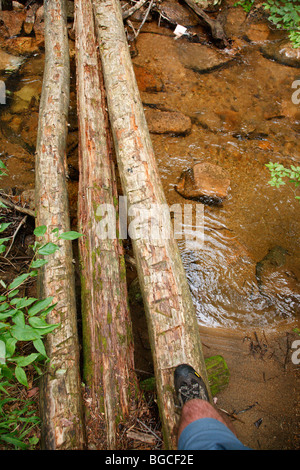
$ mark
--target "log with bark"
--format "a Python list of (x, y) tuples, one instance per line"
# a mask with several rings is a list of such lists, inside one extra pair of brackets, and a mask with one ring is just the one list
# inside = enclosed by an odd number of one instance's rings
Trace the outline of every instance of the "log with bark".
[[(173, 376), (175, 367), (182, 363), (188, 363), (201, 373), (208, 386), (208, 382), (195, 310), (178, 247), (173, 235), (155, 240), (137, 233), (132, 239), (132, 243), (137, 265), (137, 270), (145, 308), (156, 378), (158, 401), (163, 430), (165, 448), (176, 449), (178, 417), (175, 404)], [(150, 210), (152, 205), (165, 206), (166, 202), (144, 113), (132, 65), (123, 25), (122, 12), (118, 0), (92, 0), (107, 97), (108, 107), (120, 177), (124, 194), (127, 198), (129, 215), (144, 208)], [(130, 225), (134, 220), (136, 215), (131, 215), (129, 219)], [(142, 220), (141, 227), (150, 220)]]
[(89, 389), (90, 405), (94, 419), (98, 420), (96, 427), (100, 433), (104, 423), (101, 414), (105, 416), (107, 444), (102, 443), (103, 448), (114, 449), (118, 448), (117, 435), (117, 425), (128, 417), (136, 396), (136, 380), (134, 369), (132, 332), (127, 299), (126, 274), (122, 245), (114, 233), (112, 237), (106, 237), (102, 225), (108, 213), (112, 216), (111, 223), (113, 228), (116, 223), (118, 199), (113, 154), (113, 145), (108, 123), (102, 74), (97, 49), (91, 0), (76, 0), (76, 52), (77, 74), (77, 93), (79, 128), (79, 168), (80, 172), (78, 208), (79, 230), (84, 236), (79, 241), (82, 288), (83, 346), (84, 362), (84, 379)]
[[(78, 340), (73, 259), (71, 241), (59, 240), (60, 249), (50, 256), (48, 263), (42, 269), (38, 278), (38, 291), (41, 298), (53, 296), (56, 306), (48, 316), (48, 323), (60, 323), (60, 327), (47, 336), (46, 348), (49, 358), (40, 389), (40, 406), (42, 422), (41, 438), (42, 448), (54, 450), (82, 449), (85, 445), (85, 439), (79, 363), (79, 344)], [(47, 241), (54, 241), (51, 231), (57, 228), (63, 232), (70, 231), (68, 199), (66, 179), (66, 145), (70, 71), (69, 66), (69, 50), (67, 32), (66, 0), (45, 0), (45, 66), (39, 116), (36, 156), (36, 198), (37, 226), (45, 225), (48, 229)]]

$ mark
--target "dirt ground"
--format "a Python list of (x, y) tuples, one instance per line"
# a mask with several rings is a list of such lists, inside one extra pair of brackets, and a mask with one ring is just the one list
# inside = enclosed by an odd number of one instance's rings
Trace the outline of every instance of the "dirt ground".
[(225, 359), (229, 368), (230, 376), (229, 384), (217, 397), (216, 406), (228, 413), (238, 437), (245, 445), (257, 450), (284, 450), (299, 449), (300, 440), (299, 427), (299, 365), (293, 364), (291, 355), (296, 350), (291, 348), (293, 342), (300, 336), (283, 330), (275, 333), (264, 331), (251, 332), (241, 331), (235, 333), (216, 329), (212, 330), (201, 328), (203, 350), (205, 357), (217, 354), (221, 354)]

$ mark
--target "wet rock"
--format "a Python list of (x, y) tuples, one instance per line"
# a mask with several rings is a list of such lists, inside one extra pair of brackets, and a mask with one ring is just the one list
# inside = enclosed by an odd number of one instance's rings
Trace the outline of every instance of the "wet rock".
[(38, 10), (39, 6), (40, 5), (34, 4), (33, 6), (29, 7), (27, 11), (26, 16), (23, 27), (25, 34), (30, 35), (33, 29), (34, 23), (35, 23), (35, 19), (36, 11)]
[(265, 42), (269, 38), (270, 34), (270, 30), (267, 24), (263, 23), (259, 23), (255, 24), (251, 24), (245, 33), (245, 39), (255, 44), (257, 44)]
[(195, 165), (190, 169), (183, 172), (175, 189), (179, 194), (188, 199), (198, 200), (204, 203), (213, 204), (220, 204), (227, 197), (230, 185), (230, 180), (227, 171), (216, 165), (208, 163), (200, 163)]
[(42, 83), (40, 79), (31, 82), (25, 85), (19, 90), (14, 93), (13, 98), (13, 102), (11, 108), (11, 113), (20, 113), (26, 111), (30, 107), (31, 103), (36, 104), (38, 101), (41, 93)]
[(26, 11), (0, 11), (0, 35), (5, 38), (8, 38), (19, 35), (21, 33), (23, 24), (26, 17)]
[(229, 64), (234, 61), (234, 58), (223, 53), (216, 49), (204, 45), (193, 43), (184, 43), (182, 42), (177, 44), (178, 50), (178, 54), (180, 62), (187, 68), (199, 73), (207, 73), (225, 66)]
[(246, 12), (240, 8), (231, 8), (228, 12), (226, 18), (224, 28), (226, 34), (229, 38), (241, 36), (243, 32), (245, 23), (247, 16)]
[(300, 66), (300, 50), (298, 47), (297, 49), (293, 48), (291, 42), (286, 40), (275, 42), (275, 43), (265, 45), (261, 47), (261, 51), (264, 57), (275, 61), (283, 65), (299, 68)]
[(20, 56), (18, 57), (7, 53), (1, 50), (0, 51), (0, 73), (13, 73), (17, 71), (22, 64), (24, 62), (25, 58)]
[(161, 111), (157, 109), (146, 109), (145, 114), (148, 126), (150, 132), (156, 134), (164, 134), (183, 135), (187, 135), (191, 130), (192, 125), (191, 120), (189, 117), (179, 112), (171, 111)]
[(154, 76), (151, 72), (147, 71), (144, 67), (136, 65), (135, 64), (134, 69), (136, 78), (138, 86), (140, 92), (161, 92), (163, 89), (163, 82), (158, 77)]

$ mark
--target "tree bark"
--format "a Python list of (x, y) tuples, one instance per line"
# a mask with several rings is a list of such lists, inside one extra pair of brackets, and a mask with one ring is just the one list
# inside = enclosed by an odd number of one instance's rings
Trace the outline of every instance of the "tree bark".
[[(59, 240), (60, 249), (49, 257), (49, 261), (42, 270), (38, 279), (39, 294), (42, 299), (53, 295), (56, 306), (49, 316), (48, 323), (61, 323), (59, 328), (47, 336), (47, 352), (50, 359), (40, 387), (40, 402), (42, 422), (42, 448), (56, 450), (83, 449), (85, 440), (81, 396), (80, 390), (81, 384), (79, 369), (79, 350), (76, 313), (74, 272), (72, 260), (72, 247), (70, 241)], [(66, 180), (66, 144), (69, 97), (69, 49), (68, 45), (65, 0), (45, 0), (45, 67), (39, 117), (36, 158), (36, 196), (37, 226), (46, 225), (48, 229), (48, 241), (54, 242), (51, 230), (57, 228), (64, 232), (70, 230), (68, 198)]]
[[(207, 385), (208, 383), (195, 311), (177, 244), (172, 234), (169, 238), (155, 240), (142, 236), (135, 236), (132, 242), (147, 319), (157, 385), (158, 401), (164, 436), (165, 448), (176, 448), (178, 417), (175, 411), (173, 373), (176, 366), (182, 363), (188, 363), (201, 373)], [(148, 208), (153, 204), (165, 205), (166, 202), (157, 167), (154, 153), (135, 78), (124, 30), (120, 5), (118, 0), (93, 0), (99, 47), (107, 96), (108, 108), (123, 191), (127, 199), (129, 211), (142, 208)], [(132, 215), (128, 221), (132, 222)]]
[(104, 448), (117, 449), (117, 424), (129, 416), (131, 404), (136, 392), (136, 380), (134, 370), (132, 330), (128, 307), (125, 265), (121, 241), (115, 235), (106, 238), (102, 228), (106, 214), (106, 208), (112, 215), (111, 223), (113, 228), (116, 221), (118, 198), (114, 167), (112, 138), (109, 130), (102, 73), (98, 54), (91, 0), (76, 0), (76, 38), (77, 84), (79, 131), (79, 168), (80, 172), (78, 209), (79, 213), (79, 230), (84, 235), (79, 242), (81, 263), (84, 370), (84, 378), (90, 390), (91, 405), (94, 416), (98, 417), (98, 429), (103, 422), (101, 414), (105, 413), (107, 444)]

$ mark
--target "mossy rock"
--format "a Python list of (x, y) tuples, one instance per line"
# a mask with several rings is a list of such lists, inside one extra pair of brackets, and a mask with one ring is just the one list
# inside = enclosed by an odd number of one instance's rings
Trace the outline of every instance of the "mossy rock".
[[(205, 359), (205, 363), (207, 371), (209, 384), (213, 398), (215, 396), (227, 386), (229, 382), (230, 373), (226, 362), (222, 355), (216, 355)], [(144, 391), (155, 391), (156, 384), (155, 377), (151, 377), (146, 379), (140, 383), (140, 388)]]
[(216, 355), (205, 359), (205, 363), (207, 371), (209, 383), (212, 395), (215, 396), (227, 386), (229, 382), (230, 373), (226, 362), (222, 355)]

